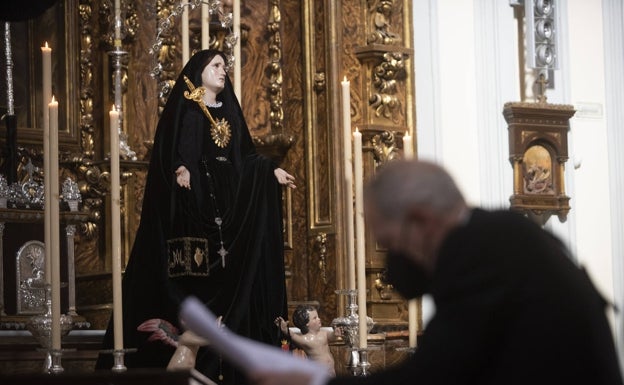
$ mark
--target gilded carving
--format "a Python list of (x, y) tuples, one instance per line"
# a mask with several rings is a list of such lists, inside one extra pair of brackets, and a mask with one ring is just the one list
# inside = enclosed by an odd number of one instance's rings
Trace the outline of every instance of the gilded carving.
[(314, 88), (315, 92), (320, 93), (326, 90), (326, 76), (324, 72), (316, 72), (314, 76)]
[(83, 197), (83, 209), (89, 212), (89, 221), (85, 227), (81, 228), (81, 232), (85, 234), (88, 239), (93, 239), (97, 237), (98, 233), (98, 223), (102, 217), (102, 211), (103, 201), (106, 191), (104, 187), (104, 180), (100, 168), (92, 164), (86, 159), (82, 159), (77, 165), (77, 171), (80, 177), (78, 184)]
[(256, 146), (261, 149), (263, 154), (275, 160), (278, 164), (282, 162), (289, 148), (295, 143), (295, 139), (293, 135), (281, 133), (283, 134), (271, 134), (260, 137), (255, 136), (252, 138)]
[[(343, 2), (342, 19), (342, 33), (344, 37), (342, 43), (341, 51), (342, 57), (342, 63), (341, 74), (349, 79), (355, 84), (359, 82), (362, 77), (362, 66), (355, 54), (355, 48), (363, 45), (366, 42), (358, 40), (359, 36), (364, 35), (364, 23), (358, 18), (352, 16), (358, 14), (362, 11), (354, 4), (347, 2)], [(366, 108), (366, 104), (361, 102), (369, 98), (357, 92), (352, 92), (351, 99), (351, 110), (352, 120), (357, 121), (362, 115), (362, 108)]]
[[(120, 14), (122, 23), (121, 27), (122, 37), (122, 41), (127, 42), (133, 40), (140, 26), (139, 19), (137, 13), (135, 1), (128, 1), (120, 0)], [(105, 31), (100, 37), (102, 41), (109, 49), (113, 47), (115, 18), (113, 2), (110, 0), (105, 0), (100, 4), (99, 11), (99, 18), (101, 30)]]
[(391, 27), (392, 14), (393, 14), (395, 5), (393, 0), (368, 0), (368, 4), (370, 16), (370, 25), (374, 28), (367, 38), (367, 44), (375, 44), (394, 45), (398, 44), (401, 40), (400, 36), (396, 33), (392, 32)]
[(373, 150), (373, 155), (376, 162), (382, 164), (399, 158), (399, 153), (398, 148), (396, 142), (396, 136), (393, 132), (385, 131), (378, 134), (376, 134), (371, 138), (371, 142)]
[(93, 114), (94, 110), (93, 61), (93, 38), (92, 15), (92, 5), (91, 0), (81, 0), (79, 5), (80, 25), (80, 115), (82, 154), (68, 160), (75, 165), (80, 176), (78, 180), (80, 191), (84, 198), (83, 209), (89, 212), (90, 221), (80, 224), (81, 233), (85, 235), (86, 239), (93, 240), (97, 238), (98, 222), (101, 216), (100, 210), (102, 205), (102, 194), (92, 194), (94, 179), (83, 177), (95, 173), (99, 174), (99, 169), (91, 163), (95, 155), (94, 122)]
[(382, 117), (390, 120), (394, 123), (399, 123), (403, 114), (401, 101), (397, 94), (399, 82), (405, 79), (405, 64), (403, 58), (403, 54), (399, 52), (387, 52), (382, 55), (382, 61), (374, 67), (372, 75), (372, 82), (376, 92), (370, 96), (369, 103), (374, 110), (377, 117)]
[(270, 33), (269, 42), (269, 62), (268, 69), (270, 81), (270, 85), (269, 89), (270, 95), (270, 113), (271, 131), (274, 133), (281, 133), (283, 130), (282, 83), (283, 85), (282, 66), (281, 60), (282, 58), (282, 44), (280, 32), (281, 15), (280, 8), (280, 0), (271, 0), (271, 8), (267, 28)]
[(151, 72), (152, 77), (158, 81), (160, 113), (165, 104), (169, 93), (174, 84), (178, 69), (176, 65), (176, 59), (180, 56), (177, 48), (178, 42), (178, 34), (172, 28), (174, 21), (172, 14), (174, 10), (176, 2), (175, 0), (157, 0), (156, 7), (156, 17), (158, 21), (157, 30), (157, 40), (150, 49), (150, 53), (156, 57), (156, 63)]
[(92, 41), (92, 27), (91, 23), (92, 9), (90, 0), (81, 0), (79, 5), (80, 25), (80, 113), (81, 139), (82, 151), (85, 157), (90, 158), (94, 158), (94, 149), (95, 145), (93, 136), (94, 132), (93, 119), (93, 74), (92, 51), (93, 46)]
[(321, 276), (323, 283), (327, 283), (327, 260), (326, 262), (327, 254), (327, 234), (321, 231), (316, 237), (316, 248), (319, 254), (319, 259), (318, 263)]
[(378, 292), (379, 296), (382, 300), (389, 300), (393, 298), (393, 285), (387, 282), (386, 271), (378, 272), (374, 281), (375, 287)]

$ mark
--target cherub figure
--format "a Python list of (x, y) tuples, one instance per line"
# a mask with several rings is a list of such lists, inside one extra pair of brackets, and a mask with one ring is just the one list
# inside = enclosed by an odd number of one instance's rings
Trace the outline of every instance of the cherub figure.
[[(181, 333), (176, 327), (167, 321), (162, 319), (151, 319), (142, 323), (138, 328), (139, 331), (147, 332), (151, 333), (149, 339), (152, 341), (158, 340), (166, 344), (176, 348), (167, 366), (167, 371), (184, 370), (189, 370), (195, 368), (196, 359), (199, 347), (206, 346), (210, 343), (205, 339), (188, 330)], [(222, 316), (217, 319), (218, 326), (222, 326)]]
[(293, 313), (293, 324), (300, 329), (301, 333), (291, 333), (287, 322), (281, 317), (275, 318), (275, 324), (279, 326), (282, 332), (290, 336), (294, 344), (301, 348), (309, 358), (327, 365), (329, 374), (335, 376), (334, 360), (329, 347), (329, 343), (341, 335), (340, 329), (328, 331), (321, 328), (322, 324), (315, 307), (308, 305), (299, 305)]

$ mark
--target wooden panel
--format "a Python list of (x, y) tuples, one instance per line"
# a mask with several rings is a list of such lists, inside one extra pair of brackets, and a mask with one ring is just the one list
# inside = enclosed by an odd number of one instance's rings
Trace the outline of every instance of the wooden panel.
[(307, 2), (303, 21), (305, 37), (306, 93), (309, 97), (305, 102), (306, 116), (307, 164), (309, 183), (309, 195), (308, 210), (310, 214), (309, 221), (309, 228), (327, 232), (333, 224), (332, 209), (334, 202), (333, 176), (335, 169), (333, 162), (331, 130), (337, 128), (333, 123), (333, 112), (328, 106), (331, 101), (331, 96), (328, 91), (330, 81), (329, 77), (332, 72), (327, 63), (327, 48), (326, 43), (328, 32), (325, 20), (327, 16), (324, 1)]

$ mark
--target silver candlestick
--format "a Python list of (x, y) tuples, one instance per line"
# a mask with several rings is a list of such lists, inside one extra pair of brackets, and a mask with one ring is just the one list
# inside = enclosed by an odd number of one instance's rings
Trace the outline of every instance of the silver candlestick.
[(112, 59), (113, 74), (114, 76), (113, 80), (114, 86), (113, 91), (115, 108), (119, 113), (119, 128), (118, 126), (120, 154), (126, 159), (137, 160), (136, 152), (132, 150), (127, 141), (128, 140), (127, 136), (123, 131), (123, 120), (124, 114), (122, 113), (123, 109), (122, 96), (122, 86), (123, 70), (124, 64), (127, 60), (128, 52), (123, 50), (120, 46), (116, 46), (113, 50), (108, 52), (109, 55)]
[(368, 361), (368, 349), (359, 349), (359, 369), (360, 367), (359, 375), (362, 376), (366, 376), (370, 375), (368, 371), (371, 365)]
[(125, 365), (125, 357), (126, 353), (134, 353), (138, 350), (135, 348), (126, 348), (122, 349), (106, 349), (98, 351), (102, 354), (113, 354), (113, 365), (110, 370), (114, 372), (121, 373), (127, 371), (127, 367)]
[[(45, 373), (56, 374), (62, 373), (64, 370), (61, 365), (62, 349), (52, 349), (52, 312), (51, 289), (51, 285), (45, 284), (46, 294), (46, 313), (40, 315), (36, 315), (30, 318), (26, 325), (27, 330), (34, 336), (46, 351), (46, 358), (44, 362), (43, 370)], [(72, 329), (74, 324), (71, 316), (67, 315), (61, 315), (60, 319), (61, 329), (61, 338), (67, 335)]]
[(345, 295), (347, 300), (346, 309), (346, 316), (335, 318), (331, 323), (334, 328), (340, 328), (345, 344), (349, 350), (349, 356), (346, 366), (350, 373), (355, 376), (359, 375), (361, 369), (359, 364), (360, 362), (360, 358), (358, 353), (359, 337), (359, 317), (357, 313), (358, 308), (357, 301), (357, 290), (351, 289), (346, 289), (344, 290), (336, 290), (336, 293), (340, 295)]
[(121, 350), (113, 350), (114, 364), (111, 371), (115, 372), (125, 372), (127, 369), (124, 362), (125, 351), (123, 349)]

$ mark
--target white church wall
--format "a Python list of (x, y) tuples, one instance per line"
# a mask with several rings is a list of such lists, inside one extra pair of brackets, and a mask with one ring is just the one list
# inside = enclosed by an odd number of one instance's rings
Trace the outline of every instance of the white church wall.
[(605, 99), (604, 55), (601, 0), (568, 0), (567, 5), (567, 15), (561, 15), (567, 18), (568, 26), (568, 36), (563, 38), (569, 49), (569, 61), (565, 64), (570, 73), (569, 93), (570, 102), (576, 106), (577, 112), (571, 123), (573, 147), (569, 150), (578, 167), (574, 173), (574, 182), (575, 193), (571, 202), (576, 218), (576, 254), (580, 264), (586, 266), (598, 287), (611, 301), (614, 297), (612, 271), (609, 187), (609, 170), (607, 136), (607, 127), (604, 113)]
[(447, 167), (456, 179), (471, 204), (487, 207), (507, 207), (511, 190), (511, 167), (508, 161), (508, 145), (506, 126), (502, 114), (503, 104), (507, 101), (518, 101), (519, 88), (516, 42), (517, 35), (512, 8), (504, 2), (453, 0), (425, 0), (413, 3), (414, 11), (416, 102), (419, 158), (437, 160)]
[(622, 311), (624, 307), (624, 154), (621, 150), (624, 146), (624, 109), (624, 74), (622, 70), (624, 66), (624, 26), (622, 22), (624, 18), (624, 4), (619, 0), (603, 0), (603, 25), (605, 60), (605, 83), (606, 87), (605, 110), (605, 115), (607, 123), (607, 140), (609, 159), (610, 203), (612, 238), (614, 292), (615, 303), (621, 311), (615, 313), (615, 330), (621, 367), (624, 371), (624, 315)]
[[(425, 0), (414, 3), (414, 14), (416, 18), (424, 18), (428, 20), (429, 28), (426, 32), (431, 41), (416, 40), (414, 46), (416, 61), (416, 101), (418, 129), (418, 157), (443, 162), (457, 180), (470, 202), (479, 202), (479, 158), (476, 122), (475, 73), (474, 40), (469, 32), (473, 30), (472, 20), (473, 1), (450, 1), (438, 2)], [(420, 88), (421, 81), (426, 83), (425, 88), (430, 93), (422, 94)], [(415, 21), (414, 26), (416, 35), (416, 28), (424, 28)], [(458, 34), (458, 26), (467, 32)], [(438, 57), (430, 57), (431, 53)], [(428, 100), (432, 95), (434, 100)]]
[[(520, 100), (519, 86), (517, 22), (508, 1), (472, 0), (422, 0), (413, 2), (418, 155), (421, 159), (434, 159), (449, 169), (472, 204), (488, 207), (507, 206), (512, 186), (511, 168), (507, 160), (508, 148), (506, 125), (502, 116), (503, 103)], [(566, 166), (567, 193), (571, 196), (571, 211), (565, 223), (560, 223), (556, 217), (550, 218), (547, 228), (563, 238), (579, 262), (585, 266), (601, 292), (610, 300), (614, 299), (614, 285), (622, 286), (621, 277), (613, 279), (613, 250), (623, 236), (621, 227), (614, 233), (610, 214), (613, 202), (624, 200), (621, 196), (614, 198), (610, 183), (614, 167), (624, 167), (610, 165), (608, 128), (605, 116), (609, 116), (605, 99), (605, 54), (603, 44), (603, 12), (601, 0), (569, 0), (558, 2), (561, 16), (559, 32), (561, 36), (560, 69), (555, 71), (554, 88), (547, 93), (549, 102), (575, 105), (579, 110), (571, 122), (569, 150), (570, 159)], [(616, 0), (603, 0), (613, 7), (618, 7)]]

